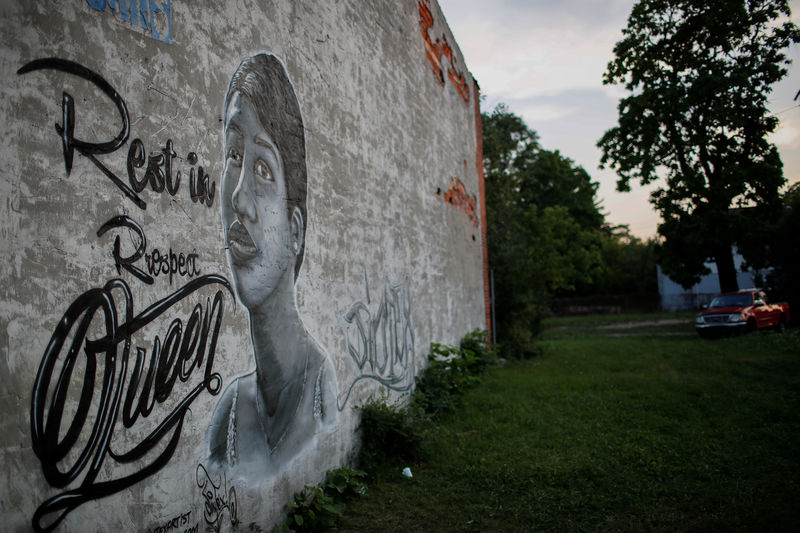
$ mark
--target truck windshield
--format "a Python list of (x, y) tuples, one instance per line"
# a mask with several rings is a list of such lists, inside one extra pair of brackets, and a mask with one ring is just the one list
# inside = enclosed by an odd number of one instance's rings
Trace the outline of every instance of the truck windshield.
[(737, 294), (721, 295), (715, 298), (710, 304), (710, 308), (727, 307), (740, 307), (749, 306), (753, 304), (752, 294), (747, 293), (745, 294)]

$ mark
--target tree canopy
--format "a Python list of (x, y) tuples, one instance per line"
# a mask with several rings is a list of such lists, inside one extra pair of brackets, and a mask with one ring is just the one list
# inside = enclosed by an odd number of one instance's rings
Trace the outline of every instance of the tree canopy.
[(710, 259), (716, 261), (722, 290), (736, 290), (737, 284), (731, 248), (740, 238), (755, 242), (752, 233), (766, 230), (757, 222), (760, 214), (780, 206), (780, 188), (785, 184), (779, 152), (766, 139), (779, 122), (766, 108), (771, 85), (785, 76), (789, 61), (784, 51), (791, 42), (800, 42), (800, 30), (789, 21), (790, 11), (786, 0), (640, 0), (633, 8), (621, 40), (617, 43), (603, 80), (607, 84), (623, 84), (630, 94), (620, 101), (618, 125), (605, 133), (598, 143), (602, 151), (602, 164), (618, 172), (617, 189), (629, 191), (631, 180), (657, 185), (650, 199), (663, 218), (658, 230), (663, 239), (659, 252), (662, 270), (688, 288), (708, 272), (703, 263)]

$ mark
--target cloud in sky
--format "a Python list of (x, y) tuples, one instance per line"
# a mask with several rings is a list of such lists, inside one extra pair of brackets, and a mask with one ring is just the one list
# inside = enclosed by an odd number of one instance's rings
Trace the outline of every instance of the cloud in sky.
[[(616, 193), (615, 186), (617, 177), (613, 172), (598, 169), (601, 154), (595, 143), (606, 130), (616, 125), (618, 99), (627, 94), (622, 87), (602, 85), (602, 75), (613, 54), (613, 46), (620, 38), (635, 0), (502, 0), (488, 3), (483, 0), (438, 0), (469, 69), (478, 82), (485, 98), (483, 110), (490, 110), (499, 102), (505, 103), (539, 134), (541, 144), (548, 149), (557, 149), (583, 167), (600, 184), (599, 196), (612, 224), (629, 224), (633, 233), (642, 237), (654, 235), (659, 219), (647, 201), (651, 189), (634, 186), (631, 193)], [(788, 78), (776, 86), (769, 102), (774, 112), (790, 108), (779, 115), (781, 125), (772, 138), (781, 152), (786, 177), (792, 182), (800, 181), (800, 109), (792, 99), (800, 87), (800, 46), (793, 46), (789, 53), (794, 62)], [(800, 0), (790, 0), (794, 21), (800, 24)]]
[(458, 0), (442, 0), (440, 4), (470, 68), (480, 69), (479, 83), (484, 93), (501, 95), (508, 99), (519, 99), (551, 94), (570, 89), (596, 88), (609, 59), (611, 49), (618, 38), (630, 8), (628, 0), (606, 1), (527, 2), (521, 1), (481, 2)]
[(529, 104), (522, 104), (518, 105), (520, 114), (533, 120), (534, 123), (563, 119), (576, 114), (580, 109), (575, 106), (568, 106), (552, 105), (531, 103)]
[(786, 147), (791, 148), (796, 148), (800, 149), (800, 131), (789, 125), (784, 124), (783, 126), (778, 128), (771, 137), (771, 141), (778, 146), (782, 148)]

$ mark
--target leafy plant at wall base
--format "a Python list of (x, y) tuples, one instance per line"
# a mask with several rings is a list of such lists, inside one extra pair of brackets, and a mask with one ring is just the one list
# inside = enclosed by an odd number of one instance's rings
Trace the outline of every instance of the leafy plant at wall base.
[(377, 397), (370, 397), (365, 404), (359, 407), (361, 414), (360, 430), (362, 442), (358, 462), (361, 468), (372, 471), (391, 461), (416, 461), (423, 458), (422, 443), (428, 420), (431, 415), (449, 411), (456, 405), (458, 397), (468, 388), (479, 382), (478, 375), (483, 373), (496, 359), (494, 351), (488, 345), (486, 331), (476, 330), (464, 336), (459, 347), (432, 344), (428, 366), (416, 377), (417, 386), (408, 407), (388, 403), (385, 390)]
[(287, 504), (289, 515), (287, 521), (277, 529), (281, 532), (311, 532), (318, 531), (332, 527), (335, 523), (335, 519), (343, 514), (344, 504), (335, 502), (332, 496), (326, 495), (322, 488), (306, 485), (301, 493), (296, 493), (293, 500)]
[(367, 492), (367, 485), (363, 480), (366, 476), (366, 472), (348, 467), (343, 467), (326, 472), (326, 477), (322, 485), (323, 490), (327, 493), (333, 494), (335, 498), (339, 499), (345, 502), (349, 501), (355, 498), (364, 496)]
[(412, 405), (418, 410), (424, 413), (435, 415), (452, 411), (458, 405), (461, 395), (468, 389), (480, 383), (480, 378), (471, 370), (480, 366), (479, 360), (471, 350), (464, 350), (450, 346), (432, 343), (431, 352), (428, 357), (428, 366), (416, 379), (416, 387), (412, 399)]
[(419, 460), (422, 456), (423, 427), (419, 420), (415, 419), (411, 411), (406, 407), (388, 403), (385, 391), (377, 397), (370, 397), (363, 406), (358, 407), (361, 414), (359, 428), (362, 443), (358, 458), (358, 463), (361, 468), (372, 471), (392, 460)]
[(474, 358), (469, 368), (470, 372), (476, 375), (479, 375), (485, 372), (487, 368), (496, 362), (496, 356), (494, 351), (488, 340), (488, 331), (477, 329), (463, 336), (460, 342), (460, 348), (462, 352), (471, 354)]
[(362, 481), (366, 476), (365, 472), (347, 467), (327, 471), (325, 479), (319, 486), (306, 485), (302, 491), (295, 494), (293, 500), (285, 505), (289, 511), (286, 522), (278, 526), (277, 531), (283, 533), (295, 532), (297, 533), (323, 531), (334, 526), (338, 517), (342, 516), (345, 508), (345, 502), (355, 497), (360, 497), (366, 494), (367, 488), (366, 484)]

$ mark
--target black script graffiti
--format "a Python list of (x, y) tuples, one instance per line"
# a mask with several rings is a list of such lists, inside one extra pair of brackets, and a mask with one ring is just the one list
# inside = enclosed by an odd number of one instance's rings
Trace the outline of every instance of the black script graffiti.
[(145, 254), (145, 259), (147, 266), (148, 274), (155, 276), (162, 274), (168, 274), (170, 286), (172, 283), (173, 275), (177, 274), (182, 277), (187, 277), (191, 278), (200, 274), (200, 270), (197, 268), (196, 261), (198, 255), (194, 252), (187, 254), (180, 253), (175, 255), (171, 247), (168, 253), (162, 253), (157, 249), (153, 249), (152, 253)]
[[(32, 449), (40, 461), (45, 478), (51, 486), (64, 489), (85, 472), (79, 485), (48, 499), (37, 508), (31, 520), (35, 531), (51, 531), (72, 511), (84, 503), (122, 491), (157, 472), (169, 462), (179, 442), (185, 416), (194, 400), (204, 391), (217, 396), (222, 386), (222, 378), (213, 368), (217, 339), (223, 315), (224, 288), (233, 298), (233, 290), (228, 280), (218, 275), (207, 275), (189, 281), (181, 288), (134, 316), (133, 295), (123, 279), (110, 280), (103, 288), (91, 288), (74, 300), (59, 322), (44, 352), (33, 387), (31, 409)], [(198, 302), (185, 322), (177, 318), (171, 322), (163, 342), (156, 335), (143, 383), (146, 350), (138, 346), (129, 376), (128, 367), (133, 335), (203, 287), (218, 287), (212, 301), (206, 298), (205, 308)], [(186, 383), (198, 369), (203, 371), (199, 381), (158, 424), (155, 429), (126, 451), (112, 449), (111, 442), (118, 425), (120, 410), (123, 426), (130, 429), (139, 417), (148, 418), (157, 401), (161, 405), (171, 396), (176, 380)], [(96, 480), (101, 471), (108, 472), (114, 463), (123, 465), (126, 474), (116, 478)], [(101, 326), (100, 338), (89, 338), (90, 327)], [(66, 409), (67, 397), (77, 397), (77, 405)], [(117, 310), (115, 294), (123, 296), (123, 309)], [(82, 367), (84, 375), (72, 376), (75, 370)], [(107, 458), (114, 462), (106, 465)], [(144, 463), (128, 466), (137, 461)]]
[[(181, 171), (177, 170), (173, 177), (173, 160), (177, 156), (171, 139), (167, 140), (164, 147), (158, 153), (147, 155), (143, 142), (137, 138), (132, 141), (128, 151), (126, 164), (127, 172), (131, 188), (138, 193), (142, 191), (149, 185), (154, 192), (161, 193), (165, 190), (174, 197), (179, 189), (182, 176)], [(215, 193), (215, 182), (211, 182), (210, 177), (201, 166), (190, 169), (190, 196), (193, 202), (212, 206)], [(198, 162), (197, 155), (193, 152), (188, 152), (186, 159), (193, 168)], [(136, 169), (145, 168), (146, 162), (146, 168), (141, 180), (136, 176)]]
[(342, 318), (342, 330), (344, 334), (348, 352), (360, 372), (347, 389), (339, 398), (338, 407), (340, 411), (344, 408), (355, 385), (361, 380), (368, 379), (376, 381), (390, 389), (403, 392), (411, 389), (415, 377), (414, 356), (414, 338), (412, 320), (412, 300), (408, 287), (408, 278), (398, 284), (391, 284), (386, 277), (383, 292), (377, 311), (372, 315), (369, 308), (370, 303), (369, 288), (365, 270), (366, 302), (358, 302), (352, 305)]
[[(118, 275), (123, 268), (142, 281), (148, 284), (154, 284), (154, 277), (164, 274), (169, 276), (169, 282), (171, 286), (175, 274), (184, 277), (192, 278), (201, 274), (197, 261), (198, 254), (194, 251), (188, 254), (176, 253), (170, 248), (167, 253), (163, 253), (158, 249), (153, 249), (151, 253), (146, 253), (147, 247), (147, 240), (144, 231), (138, 223), (126, 215), (119, 215), (112, 218), (100, 227), (97, 232), (98, 238), (114, 228), (128, 228), (135, 239), (135, 251), (127, 257), (121, 257), (120, 235), (115, 236), (112, 253)], [(144, 256), (147, 273), (135, 265)]]
[(177, 155), (173, 148), (173, 143), (171, 139), (167, 140), (165, 146), (160, 153), (150, 155), (147, 159), (147, 168), (141, 181), (137, 180), (134, 169), (144, 167), (146, 152), (142, 141), (137, 138), (132, 141), (128, 151), (127, 164), (127, 170), (130, 184), (134, 191), (141, 193), (149, 183), (154, 192), (161, 193), (166, 189), (169, 194), (173, 196), (178, 192), (181, 177), (180, 170), (173, 179), (172, 170), (172, 162)]
[[(148, 530), (148, 533), (168, 533), (171, 531), (176, 530), (184, 526), (188, 525), (192, 511), (188, 511), (176, 516), (165, 523)], [(198, 528), (194, 525), (194, 529)]]
[[(135, 137), (129, 147), (126, 162), (128, 185), (99, 160), (96, 155), (111, 154), (125, 145), (130, 135), (130, 121), (127, 107), (124, 100), (114, 88), (99, 74), (76, 62), (59, 58), (44, 58), (28, 62), (16, 72), (20, 75), (40, 70), (55, 70), (75, 75), (92, 83), (113, 101), (120, 115), (121, 127), (119, 134), (110, 141), (94, 143), (76, 138), (74, 132), (76, 123), (74, 98), (64, 90), (62, 101), (62, 124), (56, 124), (55, 128), (61, 140), (67, 176), (71, 174), (75, 151), (87, 158), (138, 207), (144, 210), (148, 204), (138, 195), (149, 185), (154, 192), (161, 194), (165, 191), (175, 197), (180, 187), (181, 173), (178, 169), (173, 176), (174, 161), (177, 156), (172, 140), (168, 138), (163, 147), (148, 156), (142, 141)], [(200, 165), (195, 178), (195, 168), (190, 168), (190, 195), (193, 202), (212, 206), (215, 193), (215, 184)], [(186, 158), (192, 166), (197, 164), (197, 155), (190, 151)], [(145, 168), (143, 176), (137, 178), (136, 169)]]
[(45, 69), (55, 70), (72, 74), (91, 82), (110, 98), (117, 108), (122, 122), (120, 131), (115, 138), (109, 141), (98, 143), (94, 143), (74, 138), (75, 120), (75, 106), (73, 97), (64, 91), (62, 101), (62, 115), (63, 125), (56, 124), (55, 128), (61, 139), (66, 171), (68, 176), (71, 174), (75, 149), (88, 159), (102, 172), (130, 199), (141, 209), (146, 209), (146, 204), (139, 196), (98, 160), (93, 155), (98, 154), (109, 154), (115, 151), (125, 144), (129, 136), (130, 130), (130, 122), (127, 107), (121, 96), (103, 77), (80, 64), (60, 58), (44, 58), (29, 62), (17, 71), (18, 75)]
[(237, 503), (235, 487), (227, 487), (227, 477), (222, 473), (219, 480), (215, 483), (204, 465), (199, 464), (196, 470), (196, 480), (198, 486), (204, 499), (204, 517), (206, 522), (213, 530), (218, 531), (221, 525), (225, 512), (228, 511), (230, 523), (234, 525), (238, 523), (237, 516)]
[(114, 217), (101, 226), (97, 232), (97, 236), (100, 237), (113, 228), (117, 228), (128, 227), (138, 238), (138, 244), (135, 251), (132, 255), (125, 257), (121, 257), (120, 235), (115, 237), (112, 253), (114, 260), (117, 273), (121, 274), (121, 267), (128, 271), (142, 281), (148, 284), (154, 284), (154, 278), (147, 274), (133, 264), (145, 254), (147, 244), (144, 231), (138, 223), (126, 215), (120, 215)]
[[(212, 205), (215, 194), (215, 182), (210, 182), (210, 178), (208, 174), (204, 172), (203, 166), (199, 166), (197, 176), (194, 168), (190, 169), (190, 195), (193, 202), (205, 203), (209, 207)], [(195, 152), (190, 152), (187, 158), (192, 165), (196, 164), (197, 158)]]

